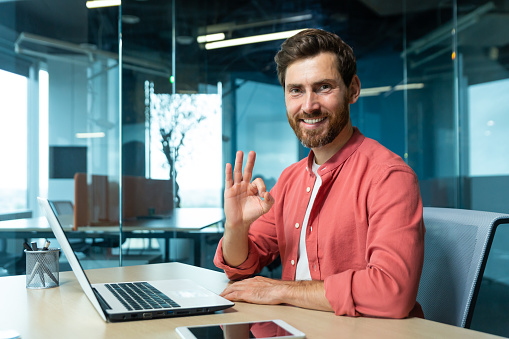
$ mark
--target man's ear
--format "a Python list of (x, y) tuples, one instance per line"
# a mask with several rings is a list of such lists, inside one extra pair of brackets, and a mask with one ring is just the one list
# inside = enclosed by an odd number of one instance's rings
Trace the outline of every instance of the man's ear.
[(354, 75), (351, 82), (348, 90), (349, 94), (349, 103), (351, 104), (355, 103), (358, 99), (360, 94), (361, 85), (360, 80), (357, 75)]

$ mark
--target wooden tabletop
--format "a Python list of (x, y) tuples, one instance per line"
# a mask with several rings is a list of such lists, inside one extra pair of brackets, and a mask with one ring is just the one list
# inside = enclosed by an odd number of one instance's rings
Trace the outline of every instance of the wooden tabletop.
[[(302, 309), (297, 307), (280, 305), (256, 305), (238, 302), (234, 307), (216, 314), (118, 323), (107, 323), (102, 320), (83, 293), (72, 272), (61, 272), (60, 277), (60, 287), (42, 290), (25, 289), (25, 276), (0, 277), (0, 330), (14, 330), (20, 333), (23, 339), (38, 338), (95, 338), (178, 338), (174, 328), (181, 326), (277, 319), (281, 319), (305, 333), (307, 338), (432, 338), (496, 338), (496, 336), (416, 318), (397, 320), (336, 316), (332, 313)], [(178, 263), (158, 264), (89, 270), (85, 271), (92, 283), (103, 282), (169, 279), (176, 278), (188, 278), (217, 293), (221, 292), (229, 281), (223, 273)]]
[[(185, 232), (198, 231), (204, 228), (222, 221), (224, 218), (224, 213), (222, 208), (177, 208), (170, 214), (163, 217), (141, 218), (136, 218), (124, 221), (121, 228), (125, 231), (174, 231)], [(0, 232), (41, 232), (52, 231), (45, 217), (36, 217), (34, 218), (28, 218), (4, 221), (0, 221)], [(99, 225), (97, 226), (82, 226), (77, 229), (81, 232), (119, 232), (119, 225)], [(72, 224), (62, 225), (65, 231), (72, 231)]]

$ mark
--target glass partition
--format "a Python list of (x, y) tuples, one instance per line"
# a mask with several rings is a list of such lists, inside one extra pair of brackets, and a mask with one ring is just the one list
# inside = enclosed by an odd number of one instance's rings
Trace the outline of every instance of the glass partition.
[[(222, 230), (222, 193), (225, 163), (233, 161), (237, 150), (258, 152), (255, 174), (264, 178), (270, 188), (284, 168), (307, 155), (286, 122), (283, 92), (276, 77), (274, 57), (283, 39), (232, 45), (237, 39), (313, 27), (323, 28), (335, 32), (352, 46), (357, 57), (362, 90), (360, 100), (350, 108), (352, 121), (366, 136), (375, 139), (405, 159), (419, 177), (424, 205), (508, 212), (509, 160), (506, 136), (509, 78), (508, 5), (504, 2), (458, 0), (442, 2), (384, 1), (246, 1), (123, 1), (121, 7), (87, 8), (85, 2), (55, 0), (47, 1), (0, 1), (0, 126), (2, 142), (0, 156), (13, 165), (0, 171), (0, 231), (1, 275), (23, 274), (22, 241), (34, 235), (17, 231), (15, 236), (6, 237), (14, 219), (35, 220), (40, 216), (35, 197), (45, 196), (59, 205), (60, 219), (68, 228), (87, 268), (177, 260), (212, 268), (212, 257)], [(494, 244), (494, 267), (507, 266), (505, 241)], [(487, 267), (487, 274), (497, 283), (506, 284), (504, 275)], [(189, 213), (177, 226), (178, 213)], [(40, 232), (40, 240), (52, 234)]]
[[(458, 140), (460, 144), (460, 175), (462, 186), (460, 192), (462, 198), (460, 207), (471, 209), (509, 213), (509, 198), (506, 192), (509, 187), (509, 146), (506, 130), (509, 125), (509, 103), (507, 93), (509, 78), (509, 36), (503, 33), (509, 29), (509, 3), (492, 1), (468, 2), (458, 1), (457, 20), (458, 24), (457, 37), (457, 73), (459, 129)], [(509, 262), (508, 257), (509, 229), (508, 225), (501, 225), (496, 232), (484, 274), (471, 328), (503, 336), (509, 336), (509, 328), (504, 316), (509, 310)]]
[(509, 145), (505, 131), (509, 123), (509, 100), (506, 95), (509, 81), (509, 37), (505, 34), (496, 34), (492, 33), (506, 31), (509, 27), (508, 4), (483, 1), (478, 6), (458, 12), (458, 22), (462, 25), (457, 37), (458, 45), (458, 79), (459, 113), (462, 120), (460, 137), (462, 161), (462, 176), (465, 182), (463, 206), (467, 208), (508, 213), (509, 208), (509, 198), (505, 192), (509, 185)]
[(406, 81), (409, 85), (413, 83), (423, 87), (419, 90), (409, 90), (405, 93), (408, 128), (408, 162), (418, 174), (425, 205), (432, 206), (454, 207), (503, 212), (507, 212), (507, 198), (502, 188), (508, 185), (507, 172), (508, 161), (505, 135), (502, 131), (506, 125), (507, 102), (504, 94), (508, 75), (507, 60), (504, 56), (507, 43), (505, 35), (493, 34), (488, 31), (504, 31), (507, 20), (504, 5), (490, 2), (455, 1), (447, 5), (437, 6), (429, 14), (406, 12), (406, 47), (401, 54), (405, 59)]
[[(509, 60), (507, 56), (509, 41), (507, 34), (495, 33), (506, 31), (508, 27), (507, 4), (487, 1), (476, 2), (459, 0), (435, 6), (428, 12), (406, 12), (405, 18), (406, 40), (402, 55), (405, 59), (406, 83), (421, 83), (422, 89), (405, 92), (407, 122), (408, 162), (418, 174), (424, 206), (463, 208), (508, 213), (509, 199), (506, 193), (509, 182), (508, 169), (509, 164), (507, 135), (504, 131), (508, 124), (509, 103), (506, 95), (509, 72)], [(499, 315), (506, 312), (509, 304), (507, 245), (509, 238), (509, 229), (502, 224), (496, 232), (484, 275), (471, 326), (473, 329), (505, 336), (509, 333), (504, 317)]]
[[(417, 84), (421, 89), (405, 91), (408, 141), (408, 163), (418, 175), (424, 204), (430, 206), (459, 207), (459, 158), (458, 129), (459, 119), (457, 103), (456, 68), (457, 63), (456, 48), (456, 17), (452, 5), (438, 6), (425, 13), (406, 13), (406, 48), (402, 53), (406, 66), (406, 84)], [(426, 22), (425, 28), (421, 25)]]
[[(0, 2), (0, 52), (3, 95), (9, 95), (9, 100), (1, 100), (4, 106), (1, 115), (9, 124), (2, 124), (2, 128), (12, 125), (5, 137), (12, 136), (2, 144), (2, 157), (16, 173), (2, 173), (1, 178), (25, 193), (9, 198), (10, 204), (2, 204), (6, 209), (2, 219), (12, 219), (1, 225), (3, 234), (11, 234), (8, 238), (1, 237), (0, 249), (11, 262), (1, 264), (5, 274), (24, 274), (23, 241), (43, 243), (45, 238), (49, 238), (54, 246), (59, 247), (49, 228), (34, 233), (29, 231), (44, 222), (36, 200), (39, 195), (54, 202), (58, 217), (75, 248), (83, 258), (82, 263), (85, 268), (118, 266), (119, 227), (120, 127), (119, 100), (118, 7), (97, 9), (88, 9), (84, 3), (54, 0), (46, 2)], [(108, 226), (108, 232), (95, 232), (95, 226)], [(61, 270), (70, 269), (62, 257)], [(7, 192), (2, 188), (2, 200)], [(20, 208), (28, 213), (19, 213)]]

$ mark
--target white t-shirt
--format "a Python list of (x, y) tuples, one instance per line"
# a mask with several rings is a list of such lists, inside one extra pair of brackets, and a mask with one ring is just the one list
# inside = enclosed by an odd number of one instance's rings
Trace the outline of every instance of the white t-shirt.
[(298, 258), (295, 277), (295, 280), (311, 280), (311, 276), (310, 272), (309, 265), (306, 248), (306, 233), (309, 216), (315, 200), (318, 191), (322, 183), (321, 177), (318, 175), (317, 171), (320, 166), (313, 161), (312, 170), (315, 175), (315, 182), (307, 208), (301, 230), (298, 253)]

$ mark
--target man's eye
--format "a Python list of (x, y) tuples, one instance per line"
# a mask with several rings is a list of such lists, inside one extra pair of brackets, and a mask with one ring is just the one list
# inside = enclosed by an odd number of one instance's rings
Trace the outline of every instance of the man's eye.
[(328, 84), (324, 84), (320, 86), (320, 90), (328, 90), (332, 87)]
[(292, 94), (299, 94), (301, 92), (300, 89), (296, 88), (291, 88), (289, 92)]

